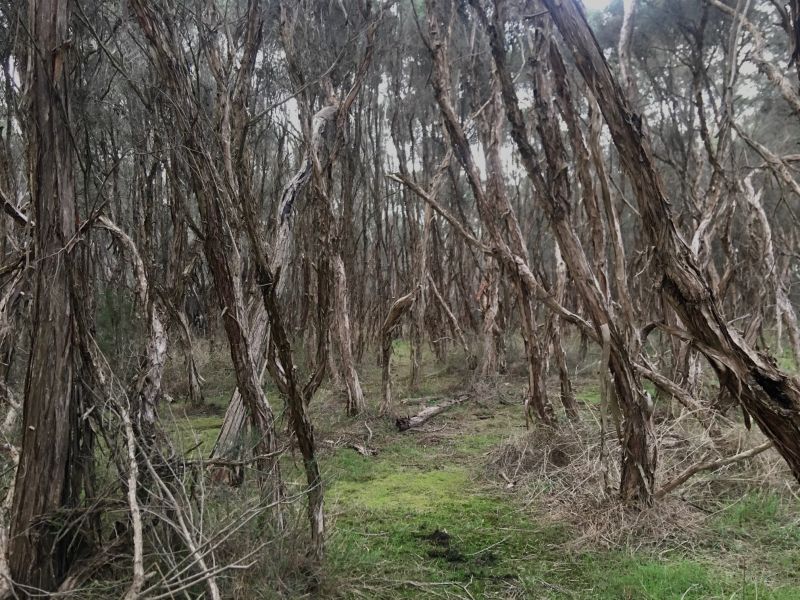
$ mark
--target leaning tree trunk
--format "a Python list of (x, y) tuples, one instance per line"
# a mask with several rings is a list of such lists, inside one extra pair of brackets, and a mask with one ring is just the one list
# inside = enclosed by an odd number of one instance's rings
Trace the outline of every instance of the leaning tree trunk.
[[(413, 289), (396, 300), (391, 306), (380, 330), (382, 379), (382, 399), (380, 409), (380, 414), (387, 414), (392, 408), (391, 358), (393, 351), (393, 340), (401, 319), (407, 311), (415, 309), (415, 305), (424, 294), (424, 290), (428, 283), (429, 274), (427, 256), (432, 222), (432, 209), (427, 205), (424, 213), (422, 233), (418, 240), (414, 255)], [(430, 188), (430, 196), (435, 197), (441, 187), (447, 167), (452, 157), (448, 152), (443, 159), (431, 181)], [(401, 174), (389, 176), (403, 182), (408, 175), (401, 147), (396, 144), (397, 153), (401, 158), (400, 164)], [(421, 325), (418, 333), (421, 337)], [(411, 361), (416, 360), (412, 354)], [(418, 311), (417, 316), (422, 314)]]
[[(543, 390), (535, 363), (533, 319), (531, 305), (533, 294), (529, 282), (540, 288), (528, 266), (527, 252), (522, 241), (514, 211), (506, 201), (507, 197), (501, 185), (493, 185), (491, 191), (485, 187), (477, 167), (470, 144), (453, 106), (450, 82), (450, 66), (447, 49), (449, 31), (443, 31), (436, 15), (437, 9), (435, 0), (426, 0), (429, 38), (426, 42), (434, 67), (431, 83), (436, 101), (443, 119), (443, 124), (456, 157), (465, 172), (477, 204), (478, 211), (491, 245), (505, 261), (513, 265), (511, 271), (516, 279), (522, 301), (523, 322), (528, 329), (526, 348), (529, 365), (529, 388), (526, 400), (526, 422), (529, 414), (529, 407), (534, 406), (541, 421), (548, 424), (554, 422), (554, 414), (551, 406), (543, 396)], [(512, 232), (511, 246), (506, 243), (498, 223), (499, 215), (504, 216)], [(408, 178), (403, 178), (403, 183), (412, 188), (430, 204), (434, 206), (435, 201), (431, 196), (415, 188)], [(496, 137), (498, 119), (489, 117), (491, 137)], [(474, 244), (481, 244), (456, 224), (463, 236)], [(494, 99), (487, 106), (494, 106)]]
[[(750, 205), (763, 232), (765, 256), (765, 271), (768, 275), (774, 288), (776, 317), (777, 341), (779, 352), (781, 347), (782, 325), (786, 326), (796, 367), (800, 368), (800, 329), (797, 316), (784, 283), (784, 278), (775, 256), (774, 246), (771, 228), (765, 211), (760, 200), (760, 194), (756, 196), (749, 177), (744, 180), (745, 188), (745, 197)], [(762, 145), (746, 136), (740, 129), (736, 128), (739, 134), (765, 161), (776, 176), (784, 181), (793, 191), (796, 196), (800, 198), (800, 185), (794, 178), (785, 162)]]
[[(311, 147), (305, 153), (299, 169), (283, 188), (277, 211), (278, 228), (273, 245), (273, 252), (270, 263), (270, 269), (277, 280), (277, 294), (280, 299), (285, 289), (288, 276), (289, 263), (294, 245), (294, 226), (297, 207), (303, 192), (311, 179), (312, 172)], [(211, 459), (227, 459), (236, 458), (241, 447), (241, 436), (246, 422), (245, 407), (238, 387), (232, 395), (218, 436), (211, 454)], [(266, 354), (265, 349), (269, 343), (269, 325), (267, 312), (261, 299), (252, 299), (248, 305), (248, 311), (250, 326), (250, 339), (254, 355), (257, 359), (258, 373), (263, 373), (266, 366)], [(325, 127), (335, 114), (333, 107), (324, 107), (315, 116), (313, 122), (316, 131)], [(318, 133), (312, 133), (312, 140), (321, 139)]]
[(71, 73), (69, 34), (69, 2), (65, 0), (43, 0), (29, 3), (28, 31), (32, 38), (27, 87), (30, 105), (30, 186), (35, 222), (36, 287), (32, 318), (32, 340), (24, 392), (22, 442), (10, 520), (9, 564), (14, 583), (47, 592), (55, 589), (73, 559), (72, 536), (62, 536), (50, 517), (76, 499), (80, 491), (72, 487), (72, 473), (79, 458), (71, 447), (77, 420), (75, 414), (80, 386), (75, 318), (79, 309), (74, 291), (77, 274), (72, 253), (67, 246), (76, 234), (76, 210), (72, 144), (69, 121), (70, 107), (67, 79)]
[(574, 1), (543, 0), (567, 45), (572, 51), (577, 68), (597, 100), (636, 196), (644, 231), (655, 250), (654, 266), (660, 273), (664, 292), (698, 347), (709, 358), (721, 382), (753, 417), (787, 462), (796, 478), (800, 481), (800, 382), (776, 367), (771, 357), (756, 351), (727, 325), (713, 291), (703, 276), (690, 249), (678, 233), (664, 187), (656, 168), (648, 137), (643, 130), (641, 119), (631, 108), (627, 98), (615, 79), (582, 11)]
[[(484, 116), (481, 120), (484, 152), (487, 164), (487, 178), (486, 189), (495, 213), (504, 216), (510, 236), (510, 248), (529, 265), (530, 258), (522, 231), (508, 198), (500, 153), (501, 133), (504, 121), (496, 80), (492, 79), (492, 96), (483, 109)], [(532, 294), (517, 276), (515, 283), (519, 297), (519, 305), (528, 378), (528, 388), (524, 399), (526, 423), (527, 426), (537, 418), (544, 423), (552, 423), (556, 420), (554, 410), (546, 391), (544, 350), (547, 346), (546, 336), (539, 336)]]
[(778, 340), (780, 346), (781, 326), (784, 322), (787, 327), (793, 356), (796, 365), (800, 366), (800, 332), (797, 317), (782, 281), (775, 256), (771, 227), (765, 210), (761, 201), (761, 192), (756, 192), (753, 187), (750, 175), (743, 180), (745, 199), (749, 204), (760, 229), (763, 248), (763, 271), (766, 275), (770, 285), (765, 289), (765, 295), (771, 291), (775, 300), (775, 312)]
[[(236, 387), (231, 395), (222, 424), (210, 456), (211, 460), (221, 460), (234, 461), (240, 458), (243, 447), (243, 434), (248, 423), (247, 411), (238, 387)], [(259, 298), (254, 298), (249, 301), (247, 309), (250, 327), (249, 335), (252, 352), (257, 361), (259, 380), (263, 379), (263, 374), (266, 368), (265, 347), (268, 341), (268, 318), (262, 302)], [(241, 469), (236, 468), (234, 477), (229, 483), (239, 483), (241, 479)], [(227, 478), (224, 468), (214, 476), (218, 478), (222, 477)]]
[(459, 341), (461, 345), (466, 363), (467, 368), (471, 371), (475, 370), (477, 366), (477, 358), (473, 353), (463, 331), (456, 317), (446, 301), (438, 289), (430, 272), (427, 275), (429, 286), (434, 298), (447, 318), (453, 333)]
[[(276, 452), (273, 415), (260, 381), (259, 374), (248, 333), (249, 326), (241, 282), (241, 257), (236, 237), (231, 226), (231, 213), (240, 196), (237, 182), (233, 180), (230, 159), (230, 94), (241, 91), (238, 87), (217, 95), (217, 104), (211, 108), (227, 117), (218, 121), (219, 130), (208, 130), (201, 124), (211, 120), (208, 115), (198, 115), (191, 81), (179, 65), (183, 64), (183, 51), (159, 10), (140, 0), (132, 0), (130, 5), (148, 42), (160, 80), (174, 110), (176, 132), (181, 139), (175, 154), (185, 173), (190, 174), (189, 183), (196, 197), (204, 228), (203, 249), (212, 277), (228, 341), (238, 388), (258, 437), (254, 443), (262, 473), (273, 475), (271, 489), (274, 499), (280, 498), (280, 475)], [(253, 57), (257, 48), (250, 42), (246, 52)], [(213, 57), (214, 44), (208, 47)], [(239, 84), (246, 79), (242, 72)], [(243, 66), (250, 64), (248, 60), (243, 59)]]
[[(572, 226), (565, 154), (559, 124), (551, 103), (550, 82), (543, 70), (544, 61), (539, 61), (535, 73), (537, 89), (535, 104), (538, 115), (536, 126), (545, 152), (548, 178), (542, 173), (535, 151), (528, 137), (527, 127), (507, 65), (505, 43), (501, 35), (504, 25), (498, 6), (492, 21), (488, 20), (477, 2), (473, 1), (486, 27), (512, 135), (528, 178), (541, 198), (561, 253), (583, 302), (591, 317), (597, 337), (602, 340), (604, 361), (602, 365), (604, 397), (610, 406), (620, 408), (625, 420), (619, 430), (622, 455), (620, 494), (624, 501), (647, 503), (652, 501), (656, 456), (650, 408), (628, 350), (626, 342), (613, 318), (610, 308)], [(546, 40), (541, 50), (548, 52), (550, 42)]]

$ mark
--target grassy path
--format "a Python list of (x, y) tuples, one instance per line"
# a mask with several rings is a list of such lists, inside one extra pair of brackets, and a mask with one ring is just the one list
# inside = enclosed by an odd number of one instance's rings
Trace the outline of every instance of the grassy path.
[(646, 551), (574, 549), (572, 543), (579, 533), (567, 525), (553, 521), (527, 503), (524, 492), (507, 491), (487, 477), (486, 465), (497, 446), (520, 434), (518, 409), (501, 405), (494, 407), (491, 419), (486, 408), (472, 403), (453, 411), (430, 426), (431, 433), (405, 433), (381, 432), (377, 440), (387, 442), (377, 457), (364, 457), (350, 449), (340, 448), (323, 460), (328, 487), (328, 509), (334, 524), (329, 543), (329, 588), (325, 591), (332, 596), (359, 598), (570, 598), (633, 599), (767, 598), (786, 600), (800, 598), (800, 586), (797, 582), (798, 533), (768, 542), (770, 555), (788, 551), (776, 581), (724, 567), (717, 562), (720, 549), (713, 546), (721, 539), (747, 535), (748, 523), (761, 527), (780, 511), (773, 499), (760, 502), (757, 495), (711, 523), (710, 545), (694, 556), (672, 551), (661, 557)]

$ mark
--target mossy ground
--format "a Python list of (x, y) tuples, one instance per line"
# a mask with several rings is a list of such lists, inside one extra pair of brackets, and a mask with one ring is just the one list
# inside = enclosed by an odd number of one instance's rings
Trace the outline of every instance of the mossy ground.
[[(633, 543), (611, 549), (579, 543), (580, 530), (547, 514), (519, 488), (509, 489), (486, 469), (497, 447), (526, 434), (519, 400), (524, 382), (517, 376), (495, 382), (485, 398), (480, 395), (429, 422), (422, 431), (396, 432), (391, 422), (374, 414), (379, 400), (380, 374), (376, 367), (362, 368), (363, 384), (372, 412), (358, 419), (345, 418), (340, 394), (323, 389), (312, 406), (325, 486), (328, 527), (327, 555), (316, 592), (300, 591), (290, 597), (359, 598), (525, 598), (658, 599), (800, 599), (800, 537), (798, 501), (773, 490), (754, 489), (735, 497), (721, 496), (716, 503), (701, 507), (708, 515), (701, 534), (684, 544), (675, 539), (668, 549)], [(469, 376), (457, 364), (439, 365), (429, 356), (419, 388), (407, 390), (408, 347), (399, 343), (395, 355), (395, 394), (399, 411), (416, 412), (420, 405), (400, 402), (404, 398), (451, 393), (466, 386)], [(184, 447), (209, 451), (222, 417), (220, 411), (186, 416), (179, 403), (173, 406), (174, 430)], [(278, 597), (270, 582), (255, 575), (247, 576), (250, 598)], [(283, 473), (291, 487), (302, 488), (303, 480), (297, 457), (287, 456)], [(598, 402), (597, 384), (589, 380), (578, 386), (577, 397), (589, 406)], [(365, 457), (346, 445), (366, 442), (378, 455)]]

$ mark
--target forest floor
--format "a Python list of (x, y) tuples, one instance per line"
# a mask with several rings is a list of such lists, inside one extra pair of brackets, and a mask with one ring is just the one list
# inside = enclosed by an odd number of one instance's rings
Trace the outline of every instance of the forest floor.
[[(472, 388), (470, 399), (429, 421), (420, 429), (398, 433), (392, 422), (375, 415), (380, 393), (380, 371), (375, 365), (362, 369), (362, 383), (372, 411), (366, 418), (346, 418), (341, 393), (325, 389), (313, 400), (313, 416), (324, 478), (328, 536), (325, 561), (316, 591), (303, 590), (302, 577), (262, 570), (238, 576), (236, 597), (419, 598), (754, 599), (800, 599), (800, 505), (778, 460), (769, 479), (752, 478), (748, 473), (733, 471), (700, 476), (688, 492), (680, 491), (643, 513), (627, 512), (599, 491), (597, 473), (579, 465), (597, 464), (593, 447), (572, 442), (597, 430), (595, 419), (598, 401), (597, 385), (586, 372), (575, 387), (585, 422), (558, 434), (541, 430), (526, 431), (520, 400), (525, 383), (518, 366), (512, 365), (509, 374), (490, 384)], [(411, 415), (424, 405), (469, 389), (470, 374), (459, 363), (444, 365), (428, 360), (418, 389), (408, 390), (408, 347), (399, 342), (394, 359), (396, 412)], [(172, 405), (180, 438), (206, 452), (213, 445), (230, 388), (230, 373), (222, 370), (214, 383), (220, 390), (203, 410), (186, 411), (179, 402)], [(287, 455), (283, 470), (290, 489), (302, 490), (303, 478), (298, 455)], [(376, 454), (364, 456), (349, 445), (365, 446)], [(306, 525), (298, 508), (298, 532)], [(301, 571), (300, 565), (283, 565), (282, 569)], [(753, 433), (746, 446), (761, 442)], [(429, 397), (421, 401), (402, 401), (410, 397)]]

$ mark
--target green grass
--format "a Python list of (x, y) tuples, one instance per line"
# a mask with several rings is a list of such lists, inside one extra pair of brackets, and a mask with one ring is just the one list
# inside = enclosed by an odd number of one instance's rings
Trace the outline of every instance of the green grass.
[(588, 555), (582, 559), (580, 566), (584, 569), (584, 577), (591, 582), (591, 587), (585, 589), (580, 596), (604, 599), (618, 598), (643, 600), (692, 599), (729, 599), (758, 598), (780, 600), (797, 598), (800, 588), (794, 587), (775, 588), (762, 581), (754, 581), (744, 572), (721, 571), (707, 563), (683, 558), (661, 561), (640, 556), (624, 556), (618, 553), (606, 553), (595, 555)]
[[(329, 546), (329, 580), (333, 582), (348, 581), (346, 596), (357, 595), (359, 590), (371, 590), (372, 597), (421, 597), (422, 590), (432, 589), (445, 582), (471, 583), (470, 592), (480, 595), (502, 589), (511, 578), (517, 582), (525, 571), (521, 558), (541, 555), (563, 538), (563, 528), (553, 525), (541, 525), (479, 482), (473, 480), (474, 475), (467, 466), (442, 465), (438, 468), (435, 452), (421, 452), (410, 446), (397, 446), (369, 467), (342, 449), (332, 460), (328, 473), (338, 475), (328, 490), (329, 510), (334, 514), (335, 524)], [(473, 448), (469, 446), (463, 456), (469, 456)]]
[[(368, 415), (357, 420), (344, 416), (340, 396), (332, 389), (321, 390), (311, 405), (318, 440), (335, 442), (321, 445), (319, 455), (325, 488), (328, 525), (327, 557), (320, 576), (319, 598), (546, 598), (670, 600), (674, 599), (779, 600), (800, 599), (800, 505), (774, 493), (751, 491), (740, 498), (718, 499), (699, 539), (673, 544), (667, 553), (636, 545), (606, 549), (577, 542), (583, 533), (547, 514), (520, 489), (505, 490), (502, 484), (487, 478), (487, 465), (500, 445), (522, 434), (524, 423), (516, 392), (525, 385), (509, 377), (505, 404), (490, 393), (454, 408), (436, 418), (424, 432), (396, 433), (391, 422)], [(425, 348), (423, 378), (417, 390), (408, 390), (408, 343), (397, 340), (393, 360), (394, 398), (446, 395), (466, 385), (469, 377), (454, 364), (437, 364)], [(223, 416), (195, 414), (183, 417), (176, 408), (173, 433), (185, 449), (200, 443), (200, 451), (209, 452)], [(368, 401), (374, 408), (380, 400), (380, 370), (369, 360), (360, 371)], [(288, 489), (303, 489), (304, 477), (298, 456), (287, 454), (282, 470)], [(589, 405), (600, 403), (597, 382), (583, 381), (577, 387), (577, 398)], [(271, 589), (274, 570), (264, 569), (263, 582), (256, 570), (246, 574), (248, 589)], [(379, 455), (366, 457), (345, 446), (349, 440), (364, 442), (368, 437)], [(400, 412), (416, 412), (417, 404), (397, 405)], [(276, 597), (255, 590), (249, 597)], [(231, 393), (220, 386), (219, 398)]]
[[(577, 390), (575, 394), (576, 400), (591, 405), (599, 405), (601, 401), (599, 386), (593, 383), (583, 383)], [(657, 397), (657, 390), (651, 382), (647, 381), (643, 381), (643, 387), (653, 398)]]
[(601, 401), (599, 387), (591, 385), (583, 385), (575, 393), (576, 400), (591, 405), (599, 405)]
[[(715, 518), (711, 526), (718, 539), (718, 549), (721, 554), (739, 562), (743, 568), (763, 577), (768, 577), (800, 585), (800, 502), (780, 497), (773, 492), (756, 491), (747, 494), (723, 508)], [(762, 548), (763, 552), (751, 552), (751, 548)]]
[(219, 416), (194, 416), (181, 418), (177, 417), (173, 426), (173, 435), (183, 452), (193, 451), (198, 452), (203, 456), (208, 456), (216, 440), (223, 418)]
[(793, 356), (790, 350), (786, 349), (777, 359), (778, 364), (780, 368), (787, 372), (794, 374), (798, 374), (798, 369)]
[[(764, 531), (759, 547), (789, 553), (783, 565), (769, 575), (718, 561), (718, 552), (711, 546), (701, 554), (689, 555), (673, 552), (663, 559), (644, 550), (638, 552), (589, 550), (577, 553), (570, 550), (572, 540), (580, 533), (521, 504), (513, 494), (505, 494), (487, 484), (481, 477), (475, 451), (496, 445), (499, 433), (485, 432), (463, 436), (451, 445), (422, 448), (407, 436), (389, 446), (378, 458), (365, 458), (348, 449), (340, 449), (325, 460), (328, 506), (334, 525), (329, 544), (326, 594), (338, 597), (413, 598), (445, 589), (456, 597), (467, 597), (464, 587), (476, 598), (543, 598), (652, 599), (757, 598), (781, 600), (800, 597), (800, 587), (796, 581), (797, 531), (781, 534), (784, 526), (766, 526), (778, 522), (779, 501), (775, 498), (747, 497), (743, 502), (720, 514), (714, 524), (721, 539), (732, 531), (740, 536), (755, 528)], [(430, 537), (447, 537), (446, 543)]]

